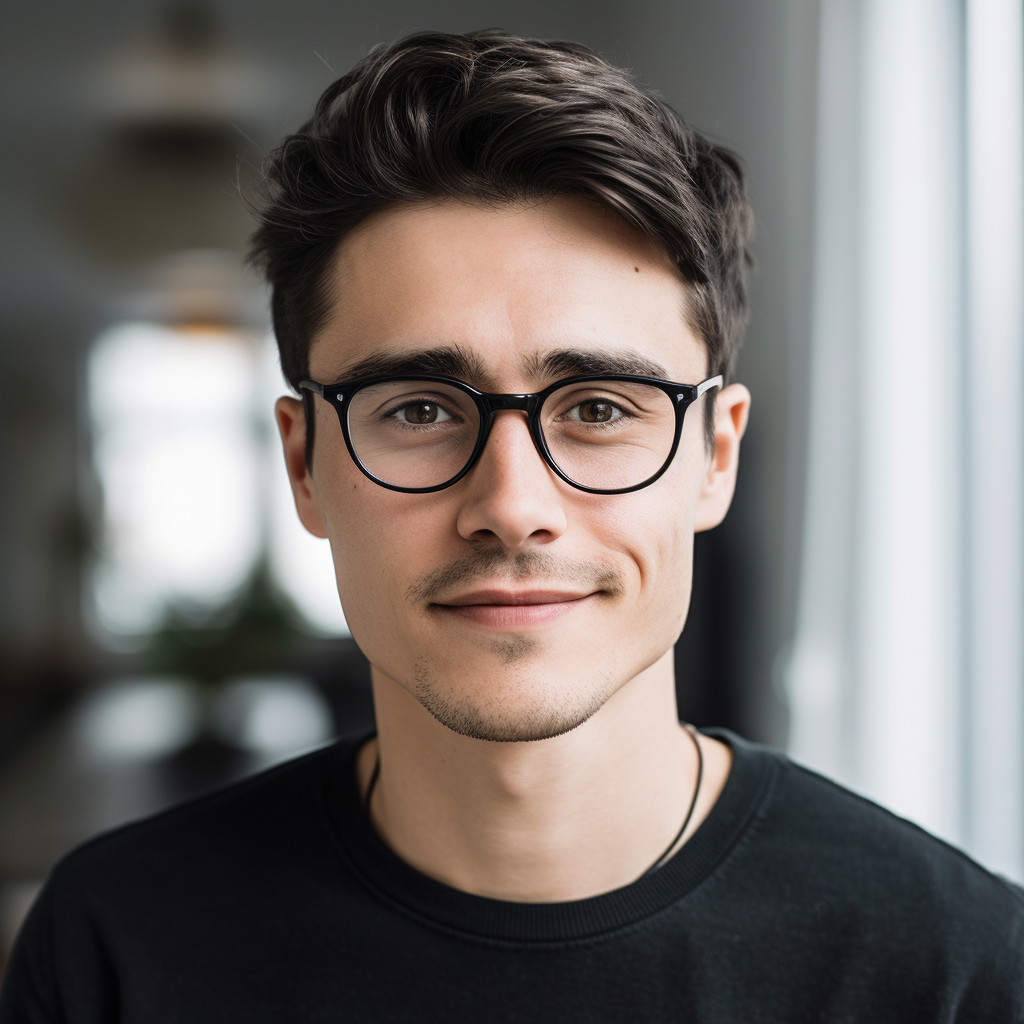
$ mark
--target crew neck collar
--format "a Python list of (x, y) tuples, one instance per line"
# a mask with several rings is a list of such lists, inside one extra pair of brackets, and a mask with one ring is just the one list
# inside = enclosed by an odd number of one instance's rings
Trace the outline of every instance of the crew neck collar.
[(339, 850), (361, 883), (379, 898), (401, 913), (426, 925), (492, 942), (520, 944), (558, 943), (589, 938), (632, 925), (683, 899), (714, 871), (766, 805), (778, 773), (779, 755), (722, 729), (706, 729), (701, 732), (728, 744), (734, 756), (728, 779), (712, 810), (682, 848), (660, 869), (621, 888), (594, 897), (563, 903), (524, 903), (499, 900), (467, 893), (430, 878), (404, 862), (386, 845), (373, 828), (360, 799), (355, 770), (356, 753), (372, 733), (341, 741), (324, 764), (324, 807)]

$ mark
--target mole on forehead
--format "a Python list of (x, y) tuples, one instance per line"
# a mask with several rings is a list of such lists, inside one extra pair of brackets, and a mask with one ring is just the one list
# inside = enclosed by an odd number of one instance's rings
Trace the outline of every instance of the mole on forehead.
[[(409, 351), (381, 351), (359, 361), (341, 365), (332, 379), (336, 381), (353, 380), (368, 377), (405, 374), (455, 377), (482, 388), (495, 386), (493, 376), (478, 353), (459, 345), (445, 345)], [(628, 374), (665, 378), (668, 374), (664, 366), (649, 358), (629, 349), (611, 351), (574, 348), (561, 348), (542, 353), (534, 353), (521, 357), (520, 366), (525, 378), (540, 383), (575, 375), (594, 374)]]

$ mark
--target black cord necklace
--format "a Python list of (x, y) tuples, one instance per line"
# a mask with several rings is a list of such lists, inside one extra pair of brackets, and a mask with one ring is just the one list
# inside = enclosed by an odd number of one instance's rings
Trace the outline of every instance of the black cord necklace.
[(682, 726), (693, 741), (696, 750), (698, 767), (696, 782), (692, 798), (681, 826), (666, 849), (640, 877), (642, 878), (658, 870), (669, 858), (693, 817), (701, 787), (703, 775), (703, 757), (702, 750), (694, 729), (690, 724), (686, 723)]
[[(687, 723), (682, 726), (693, 741), (696, 750), (698, 766), (697, 777), (693, 795), (685, 817), (681, 826), (666, 849), (640, 877), (644, 877), (660, 868), (669, 857), (678, 842), (684, 833), (691, 820), (695, 810), (702, 783), (703, 773), (703, 757), (701, 747), (693, 727)], [(368, 812), (371, 798), (379, 778), (381, 765), (378, 753), (363, 802), (364, 809)]]

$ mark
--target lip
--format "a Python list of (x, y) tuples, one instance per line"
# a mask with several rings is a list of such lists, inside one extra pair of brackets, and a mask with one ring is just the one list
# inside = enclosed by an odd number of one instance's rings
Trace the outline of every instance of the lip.
[(478, 625), (507, 631), (547, 625), (582, 606), (590, 598), (596, 596), (596, 592), (589, 593), (549, 590), (514, 591), (498, 589), (487, 589), (467, 593), (433, 605), (437, 609)]
[(536, 590), (516, 591), (494, 588), (466, 593), (439, 603), (443, 606), (460, 607), (479, 605), (525, 606), (570, 602), (585, 599), (589, 593), (554, 590)]

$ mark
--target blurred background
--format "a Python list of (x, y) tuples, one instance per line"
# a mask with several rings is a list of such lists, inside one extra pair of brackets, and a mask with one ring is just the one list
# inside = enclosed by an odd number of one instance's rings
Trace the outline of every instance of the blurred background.
[(0, 951), (56, 858), (89, 835), (373, 723), (367, 665), (344, 628), (325, 543), (304, 535), (293, 513), (274, 434), (271, 403), (283, 390), (261, 285), (240, 263), (252, 225), (238, 197), (270, 148), (305, 117), (321, 90), (371, 47), (417, 29), (504, 28), (523, 35), (580, 40), (635, 72), (694, 124), (744, 157), (758, 222), (752, 320), (738, 375), (755, 399), (734, 508), (723, 527), (696, 540), (694, 606), (676, 653), (680, 715), (773, 745), (929, 828), (1010, 877), (1024, 878), (1024, 688), (1022, 570), (1024, 443), (1024, 80), (1021, 5), (1011, 0), (638, 0), (631, 2), (444, 0), (201, 2), (47, 0), (10, 9), (0, 50), (0, 679)]

